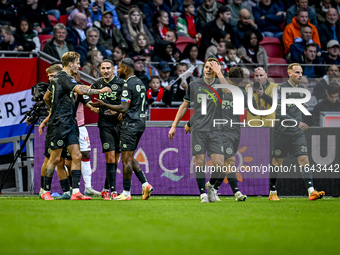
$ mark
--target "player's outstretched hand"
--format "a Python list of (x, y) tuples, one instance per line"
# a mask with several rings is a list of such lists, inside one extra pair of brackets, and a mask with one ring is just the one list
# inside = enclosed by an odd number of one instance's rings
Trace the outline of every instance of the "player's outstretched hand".
[(176, 129), (177, 128), (172, 127), (169, 132), (168, 135), (168, 136), (170, 140), (171, 142), (174, 137), (175, 137)]
[(42, 134), (44, 131), (44, 129), (46, 125), (43, 121), (39, 126), (39, 135), (43, 135)]
[(189, 133), (187, 132), (191, 133), (191, 128), (187, 125), (185, 125), (185, 134)]
[(300, 122), (298, 127), (303, 131), (306, 131), (309, 127), (306, 123), (302, 122)]
[(112, 93), (112, 92), (111, 88), (107, 87), (103, 87), (105, 88), (100, 89), (100, 93), (102, 94), (108, 92), (108, 93)]
[(105, 105), (105, 103), (101, 100), (97, 98), (95, 98), (93, 99), (97, 101), (95, 102), (90, 102), (89, 104), (93, 107), (104, 107)]

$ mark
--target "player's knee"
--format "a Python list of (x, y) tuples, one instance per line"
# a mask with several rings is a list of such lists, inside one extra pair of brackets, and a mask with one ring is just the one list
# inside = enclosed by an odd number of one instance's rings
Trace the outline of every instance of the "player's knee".
[(72, 156), (71, 154), (72, 160), (73, 161), (79, 161), (80, 162), (82, 158), (82, 155), (80, 151), (78, 152), (74, 152)]
[(82, 159), (90, 159), (90, 151), (85, 151), (81, 152), (82, 156)]
[(205, 160), (204, 156), (196, 156), (196, 166), (204, 166), (205, 164)]
[(300, 165), (302, 166), (310, 164), (309, 163), (308, 156), (304, 155), (302, 156), (301, 156), (298, 158), (299, 164)]

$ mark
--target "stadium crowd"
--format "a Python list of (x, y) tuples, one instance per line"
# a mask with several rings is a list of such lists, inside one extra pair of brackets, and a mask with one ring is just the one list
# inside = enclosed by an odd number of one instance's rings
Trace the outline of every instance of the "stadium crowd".
[[(76, 0), (72, 1), (62, 0), (0, 0), (0, 31), (1, 37), (0, 50), (21, 51), (41, 50), (59, 60), (65, 52), (74, 51), (79, 52), (82, 71), (95, 78), (101, 77), (98, 66), (103, 59), (110, 58), (114, 63), (116, 73), (119, 62), (126, 57), (130, 57), (134, 62), (135, 75), (142, 81), (147, 90), (148, 102), (160, 101), (169, 106), (174, 102), (181, 102), (191, 81), (203, 76), (203, 61), (214, 55), (220, 63), (225, 76), (228, 76), (229, 69), (234, 66), (242, 67), (246, 78), (254, 77), (254, 68), (263, 67), (270, 82), (274, 83), (279, 78), (287, 78), (287, 72), (276, 72), (280, 68), (270, 64), (281, 64), (286, 66), (290, 63), (300, 63), (303, 69), (305, 83), (304, 87), (312, 91), (313, 96), (309, 106), (316, 107), (316, 115), (323, 111), (340, 111), (339, 97), (340, 76), (339, 70), (340, 58), (339, 46), (340, 34), (339, 16), (340, 8), (340, 0), (188, 0)], [(319, 116), (313, 116), (313, 125), (318, 125)], [(247, 86), (245, 82), (241, 87)]]

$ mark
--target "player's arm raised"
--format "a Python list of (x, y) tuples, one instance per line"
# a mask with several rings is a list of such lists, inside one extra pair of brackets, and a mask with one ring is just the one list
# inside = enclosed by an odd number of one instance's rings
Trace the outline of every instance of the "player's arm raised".
[(176, 132), (176, 128), (180, 120), (181, 120), (188, 109), (190, 105), (191, 104), (187, 101), (183, 101), (183, 102), (178, 110), (174, 121), (170, 130), (168, 134), (169, 139), (172, 140), (174, 137)]
[(101, 89), (92, 89), (91, 87), (84, 85), (77, 85), (74, 89), (74, 91), (78, 93), (80, 95), (91, 95), (102, 94), (108, 92), (108, 93), (112, 93), (112, 91), (109, 87), (105, 87)]
[[(228, 83), (226, 79), (222, 73), (221, 69), (221, 65), (214, 61), (210, 61), (212, 62), (208, 62), (207, 65), (209, 65), (212, 70), (216, 75), (219, 78), (220, 84), (228, 84)], [(228, 94), (232, 92), (228, 89), (226, 88), (223, 88), (224, 93)]]

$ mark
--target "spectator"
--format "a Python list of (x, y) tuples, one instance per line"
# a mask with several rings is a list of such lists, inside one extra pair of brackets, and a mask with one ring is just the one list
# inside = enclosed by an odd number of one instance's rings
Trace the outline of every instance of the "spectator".
[(227, 68), (226, 72), (229, 73), (230, 68), (235, 67), (233, 66), (238, 66), (239, 61), (240, 63), (240, 59), (241, 58), (237, 57), (237, 50), (236, 48), (232, 46), (228, 46), (226, 50), (226, 60), (225, 65), (226, 63)]
[(118, 66), (120, 61), (127, 56), (128, 48), (122, 45), (117, 45), (114, 50), (112, 55), (110, 56), (113, 61), (114, 65), (114, 75), (118, 76)]
[(67, 42), (66, 40), (67, 34), (67, 30), (64, 24), (60, 23), (58, 23), (53, 29), (53, 38), (48, 41), (47, 42), (43, 50), (45, 53), (59, 60), (61, 60), (62, 55), (67, 52), (71, 51), (75, 51), (75, 50), (72, 44)]
[(14, 0), (3, 0), (5, 1), (0, 1), (0, 26), (2, 26), (7, 25), (11, 27), (12, 31), (15, 31), (15, 29), (17, 25), (17, 8), (14, 4)]
[(189, 66), (185, 63), (179, 63), (176, 67), (176, 75), (171, 82), (171, 86), (168, 94), (167, 92), (166, 95), (172, 97), (168, 100), (167, 96), (165, 102), (165, 103), (169, 105), (173, 102), (182, 102), (188, 88), (188, 84), (193, 80), (190, 72), (191, 71), (187, 72)]
[(322, 99), (326, 98), (326, 90), (330, 83), (336, 83), (339, 77), (339, 67), (336, 65), (332, 65), (328, 67), (328, 69), (327, 74), (317, 83), (313, 90), (313, 91), (312, 95), (316, 97), (318, 101), (322, 100)]
[(139, 33), (135, 38), (133, 44), (133, 51), (128, 55), (133, 56), (139, 55), (140, 52), (145, 49), (149, 50), (152, 55), (151, 47), (150, 42), (150, 41), (148, 37), (145, 33)]
[(108, 11), (112, 13), (113, 15), (113, 23), (119, 30), (121, 27), (121, 25), (119, 21), (118, 16), (115, 10), (115, 6), (111, 4), (106, 1), (100, 0), (96, 0), (90, 5), (90, 9), (92, 20), (93, 22), (97, 21), (101, 21), (102, 15), (105, 11)]
[[(23, 17), (27, 18), (33, 26), (34, 30), (39, 34), (48, 34), (52, 32), (53, 31), (53, 27), (48, 17), (48, 14), (42, 6), (43, 5), (41, 1), (37, 0), (26, 0), (26, 3), (23, 5), (18, 14), (19, 17)], [(42, 28), (42, 24), (44, 24), (45, 28)]]
[(133, 4), (131, 4), (131, 0), (119, 0), (119, 2), (116, 7), (116, 12), (118, 16), (118, 18), (121, 24), (126, 24), (127, 22), (129, 11), (133, 8), (138, 8), (138, 6)]
[(316, 27), (308, 21), (308, 10), (304, 8), (300, 8), (298, 9), (296, 17), (293, 18), (292, 23), (291, 23), (285, 27), (283, 35), (283, 42), (285, 50), (285, 52), (286, 56), (289, 52), (290, 46), (294, 43), (294, 39), (298, 37), (301, 38), (301, 32), (300, 34), (301, 26), (305, 26), (308, 25), (313, 28), (312, 29), (312, 33), (311, 38), (313, 42), (318, 44), (320, 48), (321, 46), (318, 31)]
[(131, 49), (135, 38), (137, 34), (142, 33), (146, 34), (149, 39), (151, 46), (155, 45), (155, 42), (153, 37), (146, 25), (143, 22), (142, 16), (143, 16), (142, 12), (141, 11), (138, 7), (135, 7), (130, 10), (128, 15), (127, 22), (122, 25), (122, 32), (126, 40), (129, 44), (129, 45)]
[(60, 15), (69, 14), (74, 10), (75, 6), (74, 1), (64, 0), (44, 0), (44, 6), (47, 11), (48, 14), (55, 16), (58, 21), (60, 17)]
[(281, 37), (283, 33), (280, 26), (282, 25), (285, 19), (285, 17), (286, 13), (282, 12), (279, 7), (276, 3), (272, 3), (272, 0), (260, 0), (259, 6), (256, 6), (252, 9), (256, 24), (257, 24), (260, 30), (261, 30), (265, 37), (275, 37), (279, 38)]
[(340, 33), (339, 16), (337, 11), (335, 8), (331, 8), (327, 10), (326, 18), (326, 22), (320, 25), (318, 30), (320, 35), (321, 47), (323, 50), (327, 50), (327, 43), (331, 40), (335, 40), (339, 41), (340, 39)]
[[(293, 44), (291, 44), (290, 49), (290, 62), (292, 63), (296, 63), (300, 61), (300, 58), (307, 44), (314, 43), (312, 39), (311, 40), (312, 31), (312, 27), (308, 25), (301, 27), (301, 32), (300, 30), (301, 37), (296, 37)], [(314, 44), (317, 46), (317, 56), (320, 57), (322, 52), (318, 44)]]
[(70, 41), (75, 49), (86, 39), (86, 33), (85, 31), (87, 27), (87, 18), (85, 14), (78, 12), (73, 17), (71, 25), (67, 27), (67, 40)]
[(339, 92), (339, 88), (338, 84), (330, 84), (327, 89), (326, 92), (326, 98), (324, 99), (315, 106), (312, 114), (312, 118), (313, 126), (320, 126), (320, 116), (321, 112), (340, 112)]
[[(35, 49), (36, 51), (40, 50), (40, 46), (41, 46), (39, 38), (33, 31), (33, 29), (32, 24), (26, 19), (24, 18), (20, 21), (15, 33), (20, 40), (23, 41), (27, 41), (27, 43), (32, 42), (34, 43)], [(31, 48), (33, 45), (28, 46), (27, 44), (26, 48)]]
[[(176, 63), (176, 61), (172, 56), (175, 45), (173, 43), (166, 41), (161, 41), (158, 45), (156, 51), (156, 53), (153, 59), (153, 62), (159, 62), (164, 61), (168, 63)], [(173, 73), (174, 67), (175, 69), (174, 65), (171, 65), (172, 72), (170, 73)]]
[(298, 10), (303, 8), (308, 10), (308, 16), (309, 22), (315, 26), (318, 26), (318, 24), (316, 16), (315, 9), (309, 6), (308, 5), (308, 0), (296, 0), (296, 4), (292, 5), (287, 11), (286, 22), (286, 26), (291, 23), (293, 22), (293, 18), (298, 15), (297, 14)]
[(161, 10), (167, 12), (169, 20), (169, 25), (168, 23), (169, 28), (174, 29), (175, 29), (175, 26), (174, 21), (171, 15), (169, 7), (165, 6), (167, 5), (163, 3), (163, 0), (149, 0), (149, 2), (148, 3), (143, 5), (143, 10), (142, 10), (145, 16), (145, 23), (148, 28), (150, 28), (152, 24), (152, 19), (155, 13)]
[(240, 48), (244, 42), (244, 38), (245, 34), (247, 31), (251, 31), (256, 34), (257, 38), (258, 38), (258, 42), (262, 41), (263, 37), (260, 31), (257, 26), (254, 22), (250, 17), (250, 12), (246, 9), (242, 9), (239, 14), (239, 21), (235, 27), (234, 28), (235, 42), (235, 46), (236, 48)]
[(142, 81), (146, 88), (147, 91), (149, 88), (149, 82), (150, 82), (145, 72), (144, 67), (144, 63), (142, 62), (146, 61), (144, 59), (139, 57), (140, 56), (135, 56), (132, 58), (134, 62), (134, 74)]
[(167, 32), (166, 32), (164, 40), (167, 41), (172, 42), (174, 44), (174, 48), (172, 57), (178, 62), (181, 57), (182, 53), (176, 46), (176, 42), (178, 38), (178, 35), (175, 30), (170, 29), (169, 28)]
[(184, 4), (182, 0), (164, 0), (165, 5), (170, 9), (170, 13), (172, 17), (176, 16), (176, 13), (178, 17), (178, 13), (183, 13), (183, 4)]
[(242, 63), (245, 63), (247, 68), (252, 72), (253, 72), (254, 68), (258, 66), (262, 66), (266, 71), (268, 64), (268, 57), (264, 48), (260, 45), (259, 44), (259, 39), (258, 34), (250, 30), (245, 33), (243, 43), (244, 46), (238, 49), (237, 52), (238, 57), (240, 58)]
[(216, 31), (218, 32), (213, 33), (213, 37), (211, 39), (211, 44), (206, 51), (205, 56), (205, 60), (209, 58), (209, 56), (216, 56), (217, 52), (217, 48), (221, 40), (227, 41), (227, 42), (231, 43), (230, 36), (230, 34), (222, 30)]
[(200, 56), (202, 60), (205, 55), (207, 48), (211, 45), (211, 41), (213, 37), (213, 35), (217, 35), (221, 33), (222, 31), (230, 34), (232, 42), (234, 42), (235, 37), (233, 33), (233, 28), (229, 23), (231, 16), (229, 7), (223, 6), (221, 6), (218, 10), (216, 19), (208, 23), (203, 27), (202, 32), (202, 38), (200, 46), (201, 49)]
[(201, 35), (197, 33), (195, 22), (195, 9), (194, 2), (190, 0), (189, 1), (185, 1), (183, 4), (184, 13), (178, 18), (177, 23), (177, 32), (183, 35), (184, 36), (189, 36), (194, 39), (196, 39), (201, 36)]
[(72, 11), (68, 17), (68, 20), (72, 20), (75, 14), (80, 12), (86, 15), (87, 17), (87, 27), (91, 27), (93, 26), (92, 17), (91, 19), (91, 14), (89, 6), (90, 4), (90, 0), (77, 0), (76, 4), (76, 8)]
[(99, 69), (100, 64), (103, 60), (103, 56), (100, 51), (96, 50), (90, 50), (87, 55), (86, 61), (82, 68), (82, 72), (83, 72), (97, 79), (100, 77), (101, 77), (100, 68)]
[(112, 19), (113, 15), (110, 11), (105, 11), (102, 16), (101, 21), (102, 22), (96, 21), (95, 20), (94, 27), (95, 27), (99, 30), (100, 34), (99, 39), (99, 44), (103, 46), (106, 50), (108, 56), (112, 54), (114, 47), (120, 44), (124, 45), (128, 48), (127, 43), (124, 38), (120, 30), (112, 23)]
[(149, 80), (150, 80), (152, 76), (156, 76), (159, 75), (157, 70), (151, 63), (151, 55), (152, 57), (151, 51), (147, 49), (144, 49), (140, 51), (139, 56), (145, 60), (144, 63), (144, 69), (147, 76)]
[(222, 69), (224, 70), (224, 74), (227, 74), (229, 71), (229, 69), (227, 65), (228, 60), (227, 57), (227, 47), (232, 47), (232, 45), (229, 45), (226, 41), (222, 40), (221, 40), (217, 47), (217, 50), (216, 57), (218, 60), (220, 64)]
[(80, 55), (80, 62), (82, 66), (85, 63), (88, 51), (93, 50), (99, 50), (105, 59), (107, 58), (107, 54), (105, 48), (101, 45), (98, 43), (99, 39), (99, 31), (97, 28), (93, 27), (94, 28), (89, 28), (86, 32), (86, 38), (76, 50)]
[(197, 18), (197, 22), (196, 27), (198, 32), (200, 32), (206, 24), (210, 22), (215, 20), (217, 16), (218, 10), (222, 5), (221, 3), (217, 2), (214, 0), (203, 0), (203, 3), (197, 8), (196, 12)]
[(323, 75), (323, 68), (319, 66), (314, 66), (317, 65), (322, 64), (322, 60), (319, 58), (317, 58), (317, 45), (314, 43), (310, 43), (312, 44), (307, 44), (303, 53), (298, 63), (303, 64), (302, 66), (304, 75), (305, 75), (309, 78), (321, 78)]
[(330, 40), (327, 44), (327, 53), (325, 53), (323, 54), (323, 58), (326, 64), (334, 64), (338, 65), (340, 64), (339, 47), (339, 42), (336, 40)]
[(157, 69), (160, 77), (161, 79), (161, 87), (166, 90), (170, 90), (173, 79), (173, 78), (170, 77), (170, 73), (172, 70), (168, 63), (165, 61), (160, 61), (160, 62)]
[(184, 63), (186, 63), (187, 64), (189, 68), (193, 66), (195, 66), (195, 68), (192, 74), (194, 76), (192, 77), (198, 78), (202, 77), (203, 73), (203, 70), (204, 62), (198, 59), (199, 49), (198, 45), (193, 43), (189, 43), (185, 48), (182, 55), (182, 60), (179, 62)]
[(163, 88), (160, 87), (160, 77), (158, 76), (152, 76), (149, 83), (149, 88), (146, 93), (147, 97), (147, 102), (150, 106), (153, 102), (162, 102), (163, 100), (164, 91)]
[(13, 35), (11, 27), (7, 25), (3, 25), (5, 26), (0, 27), (0, 35), (1, 37), (0, 50), (9, 51), (30, 51), (34, 49), (35, 47), (35, 43), (26, 41), (23, 37), (17, 37), (17, 35)]
[[(248, 91), (248, 89), (253, 89), (254, 93), (254, 101), (258, 104), (253, 106), (257, 109), (267, 110), (272, 107), (273, 89), (278, 87), (278, 83), (269, 82), (267, 73), (263, 67), (259, 67), (254, 69), (254, 82), (260, 83), (259, 89), (254, 89), (252, 84), (247, 84), (245, 90)], [(247, 121), (252, 120), (252, 126), (261, 126), (263, 120), (263, 127), (272, 127), (272, 119), (275, 119), (275, 112), (269, 115), (261, 116), (263, 115), (254, 115), (247, 111)]]
[(231, 12), (231, 16), (230, 23), (231, 26), (235, 26), (238, 24), (240, 12), (242, 9), (246, 9), (248, 10), (250, 14), (250, 18), (253, 22), (255, 21), (253, 16), (251, 7), (247, 5), (242, 3), (242, 0), (233, 0), (232, 3), (228, 4), (227, 7), (229, 7)]
[(152, 18), (152, 24), (150, 30), (150, 31), (153, 36), (156, 45), (160, 43), (165, 37), (167, 31), (169, 27), (169, 17), (166, 11), (159, 10), (161, 11), (157, 11)]
[(318, 3), (315, 4), (315, 8), (317, 19), (319, 25), (325, 22), (326, 20), (326, 16), (329, 9), (332, 8), (331, 0), (321, 0), (321, 1), (318, 5)]

